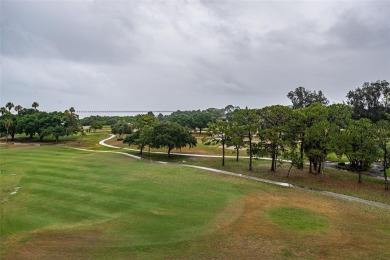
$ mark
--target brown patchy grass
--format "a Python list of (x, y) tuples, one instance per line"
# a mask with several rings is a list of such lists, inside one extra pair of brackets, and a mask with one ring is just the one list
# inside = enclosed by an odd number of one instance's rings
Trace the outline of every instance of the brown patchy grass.
[[(208, 248), (218, 248), (213, 254), (216, 258), (227, 259), (256, 259), (263, 258), (268, 259), (283, 258), (283, 252), (290, 252), (292, 256), (307, 259), (349, 259), (353, 258), (364, 259), (385, 259), (390, 256), (390, 250), (388, 244), (390, 237), (382, 232), (383, 226), (390, 223), (390, 217), (385, 215), (390, 211), (383, 211), (383, 218), (375, 214), (369, 214), (376, 209), (337, 200), (328, 199), (321, 196), (313, 195), (303, 192), (287, 192), (264, 195), (254, 193), (247, 196), (243, 199), (244, 211), (239, 219), (227, 228), (218, 232), (213, 239), (208, 240)], [(325, 232), (314, 232), (302, 233), (286, 230), (272, 223), (267, 216), (267, 211), (272, 208), (281, 206), (295, 207), (312, 211), (324, 216), (330, 221), (330, 228)], [(382, 228), (368, 227), (382, 220)]]
[(80, 259), (85, 257), (91, 253), (87, 251), (93, 250), (101, 246), (101, 232), (94, 230), (88, 230), (84, 231), (76, 230), (71, 231), (51, 231), (38, 233), (30, 237), (30, 239), (24, 242), (19, 243), (19, 245), (11, 249), (4, 256), (4, 260), (11, 259), (9, 260), (24, 259)]

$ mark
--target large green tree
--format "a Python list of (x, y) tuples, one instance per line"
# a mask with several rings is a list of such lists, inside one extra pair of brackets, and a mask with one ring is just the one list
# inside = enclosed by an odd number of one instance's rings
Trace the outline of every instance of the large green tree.
[(129, 124), (122, 119), (112, 126), (111, 127), (111, 132), (116, 135), (117, 135), (118, 140), (122, 140), (124, 134), (131, 134), (132, 132), (132, 130)]
[(226, 144), (230, 138), (229, 133), (229, 123), (225, 121), (220, 118), (221, 119), (218, 119), (216, 123), (209, 123), (208, 130), (205, 137), (204, 137), (202, 141), (204, 142), (213, 143), (220, 143), (222, 146), (222, 166), (226, 165), (225, 164), (225, 152)]
[(249, 162), (249, 171), (252, 171), (253, 149), (252, 145), (253, 143), (253, 136), (257, 134), (257, 130), (259, 121), (259, 117), (255, 109), (250, 109), (247, 108), (236, 111), (233, 117), (233, 121), (242, 126), (246, 134), (245, 133), (246, 140), (248, 144)]
[(328, 105), (329, 101), (320, 89), (318, 92), (308, 90), (303, 87), (300, 86), (293, 91), (290, 91), (287, 95), (287, 96), (291, 101), (293, 105), (293, 109), (302, 108), (310, 106), (310, 105), (315, 103), (319, 103), (323, 105)]
[(260, 139), (260, 141), (257, 146), (256, 153), (263, 154), (267, 154), (272, 158), (271, 165), (271, 172), (276, 170), (278, 156), (283, 152), (285, 152), (288, 144), (287, 139), (290, 128), (289, 129), (290, 122), (293, 118), (293, 110), (287, 106), (277, 105), (272, 106), (267, 106), (257, 111), (260, 117), (259, 124), (258, 132)]
[(310, 161), (310, 172), (314, 171), (312, 168), (313, 166), (316, 173), (321, 173), (321, 180), (323, 180), (323, 176), (325, 164), (325, 160), (328, 154), (328, 153), (332, 151), (332, 138), (333, 134), (338, 130), (335, 124), (326, 120), (321, 120), (314, 123), (311, 127), (307, 129), (306, 134), (305, 148), (305, 152)]
[(8, 140), (8, 135), (12, 136), (11, 137), (11, 140), (14, 140), (17, 129), (17, 117), (9, 112), (8, 112), (6, 113), (0, 117), (0, 133), (2, 133), (6, 135), (7, 142)]
[(202, 129), (207, 127), (208, 123), (212, 122), (212, 117), (210, 113), (203, 111), (199, 111), (193, 114), (193, 126), (196, 128), (198, 128), (200, 133), (202, 133)]
[(79, 117), (75, 112), (75, 110), (72, 106), (69, 110), (65, 110), (65, 111), (63, 114), (62, 123), (65, 129), (65, 136), (76, 134), (80, 132), (83, 132), (83, 128), (80, 126), (79, 121)]
[(246, 134), (244, 127), (234, 121), (229, 121), (228, 135), (231, 137), (227, 140), (227, 145), (229, 146), (233, 146), (236, 152), (236, 161), (240, 160), (239, 159), (239, 150), (245, 146), (245, 140), (244, 142), (245, 136), (245, 132)]
[(99, 121), (96, 121), (92, 122), (92, 123), (89, 128), (89, 131), (96, 132), (96, 130), (100, 130), (103, 129), (103, 124)]
[(182, 126), (183, 127), (194, 128), (193, 118), (190, 116), (188, 112), (177, 111), (177, 112), (172, 113), (171, 115), (167, 117), (167, 121), (174, 122)]
[[(318, 169), (318, 157), (311, 152), (309, 152), (317, 149), (317, 142), (313, 142), (312, 138), (309, 142), (308, 133), (313, 126), (317, 124), (315, 131), (316, 130), (322, 131), (317, 127), (324, 124), (321, 123), (327, 121), (328, 115), (328, 109), (320, 103), (315, 103), (306, 108), (302, 109), (304, 117), (305, 130), (303, 138), (301, 144), (304, 152), (309, 159), (310, 163), (310, 168), (309, 172), (312, 173), (313, 167), (315, 172), (318, 172), (317, 167)], [(311, 135), (314, 136), (316, 135)]]
[(337, 132), (334, 136), (333, 144), (334, 150), (339, 157), (346, 155), (350, 163), (350, 169), (359, 172), (359, 177), (358, 182), (361, 183), (362, 182), (361, 173), (363, 171), (368, 170), (370, 165), (380, 157), (380, 153), (378, 147), (375, 130), (371, 121), (367, 118), (363, 118), (358, 120), (352, 120), (348, 127)]
[(166, 147), (168, 150), (168, 157), (170, 154), (173, 148), (179, 149), (187, 146), (192, 147), (196, 146), (197, 142), (196, 138), (191, 135), (190, 131), (186, 128), (181, 126), (177, 123), (173, 122), (164, 122), (155, 126), (153, 130), (153, 135), (152, 139), (151, 146), (157, 148), (161, 148)]
[(153, 140), (154, 129), (153, 126), (147, 125), (143, 126), (143, 127), (138, 129), (131, 134), (129, 134), (124, 138), (123, 143), (127, 143), (130, 145), (135, 144), (133, 145), (137, 145), (138, 149), (140, 149), (140, 154), (142, 154), (145, 147), (147, 144), (149, 147), (149, 153), (150, 155), (150, 150), (151, 144)]
[(152, 126), (152, 127), (158, 124), (159, 122), (157, 118), (154, 115), (150, 114), (145, 114), (141, 115), (137, 115), (135, 118), (135, 120), (133, 123), (133, 128), (136, 129), (141, 129), (146, 126)]
[(363, 84), (363, 86), (354, 90), (349, 91), (347, 95), (347, 104), (352, 106), (353, 110), (353, 115), (354, 119), (368, 118), (374, 122), (381, 120), (385, 120), (386, 118), (385, 114), (390, 112), (390, 89), (389, 82), (385, 80), (369, 83), (367, 82)]
[(39, 127), (39, 122), (38, 115), (40, 111), (34, 109), (30, 109), (24, 108), (18, 113), (17, 118), (17, 133), (21, 134), (23, 133), (31, 139), (38, 131)]
[(380, 120), (382, 121), (378, 121), (375, 125), (376, 136), (378, 141), (379, 147), (382, 149), (383, 153), (383, 174), (385, 178), (385, 190), (388, 190), (389, 188), (387, 173), (387, 169), (389, 169), (390, 168), (390, 164), (389, 163), (390, 159), (388, 153), (388, 144), (390, 140), (390, 122), (387, 120)]
[(327, 107), (327, 120), (330, 122), (334, 123), (339, 129), (343, 129), (347, 127), (348, 127), (352, 118), (352, 109), (349, 105), (343, 104), (332, 104), (328, 106)]

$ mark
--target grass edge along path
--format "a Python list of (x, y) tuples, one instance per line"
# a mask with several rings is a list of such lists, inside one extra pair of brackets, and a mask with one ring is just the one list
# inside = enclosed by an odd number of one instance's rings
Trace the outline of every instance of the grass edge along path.
[[(179, 165), (185, 167), (200, 169), (210, 171), (216, 173), (228, 175), (252, 180), (276, 185), (281, 186), (310, 191), (323, 194), (329, 196), (340, 198), (347, 200), (354, 201), (366, 204), (380, 207), (390, 209), (390, 205), (374, 201), (363, 199), (356, 197), (348, 195), (317, 189), (307, 187), (299, 185), (292, 184), (284, 182), (280, 182), (241, 174), (231, 172), (212, 168), (192, 165), (186, 164), (181, 164), (171, 163), (159, 161), (153, 161), (153, 162), (162, 164), (166, 164)], [(88, 151), (92, 152), (96, 152), (113, 153), (120, 154), (131, 157), (135, 159), (142, 160), (143, 158), (141, 157), (122, 152), (104, 151), (98, 151), (81, 148), (65, 147), (72, 149)], [(106, 144), (105, 141), (109, 140), (115, 137), (115, 135), (109, 135), (111, 136), (98, 142), (100, 145), (116, 149), (122, 149), (116, 146)], [(135, 150), (133, 149), (128, 149), (129, 150)], [(205, 157), (204, 155), (201, 156)]]

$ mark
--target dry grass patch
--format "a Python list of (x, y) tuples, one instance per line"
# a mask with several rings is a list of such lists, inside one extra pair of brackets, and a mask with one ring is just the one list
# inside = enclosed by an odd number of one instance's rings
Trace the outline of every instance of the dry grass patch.
[(3, 257), (4, 260), (31, 259), (83, 259), (96, 249), (105, 245), (100, 241), (101, 232), (94, 230), (90, 230), (82, 231), (78, 230), (74, 231), (66, 231), (62, 230), (61, 232), (55, 231), (50, 231), (38, 233), (33, 235), (8, 251)]
[[(390, 256), (390, 251), (388, 244), (390, 237), (385, 228), (385, 223), (390, 225), (389, 211), (383, 210), (383, 219), (377, 214), (370, 214), (380, 209), (345, 202), (335, 199), (331, 199), (305, 192), (295, 192), (287, 191), (268, 195), (254, 193), (245, 197), (243, 201), (245, 206), (240, 218), (225, 229), (220, 231), (215, 235), (217, 243), (208, 244), (209, 248), (218, 248), (215, 256), (229, 259), (282, 258), (290, 256), (301, 258), (323, 258), (346, 259), (354, 258), (363, 259), (385, 259)], [(302, 232), (286, 229), (272, 222), (269, 217), (269, 211), (279, 207), (286, 207), (306, 210), (321, 215), (329, 224), (328, 228), (310, 232)], [(383, 223), (378, 225), (375, 223)]]

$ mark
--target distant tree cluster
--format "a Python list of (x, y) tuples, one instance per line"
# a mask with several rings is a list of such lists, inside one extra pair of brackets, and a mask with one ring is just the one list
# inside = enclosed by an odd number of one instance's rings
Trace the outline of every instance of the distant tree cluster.
[[(19, 105), (14, 106), (13, 102), (8, 102), (5, 106), (0, 108), (0, 134), (6, 137), (7, 141), (9, 136), (13, 141), (16, 134), (24, 134), (30, 138), (33, 138), (36, 134), (41, 142), (46, 136), (53, 136), (58, 141), (60, 137), (65, 136), (72, 135), (82, 131), (82, 129), (79, 125), (78, 115), (75, 113), (75, 109), (71, 108), (62, 112), (46, 112), (38, 110), (39, 105), (36, 101), (32, 104), (32, 108), (24, 108)], [(14, 109), (15, 113), (11, 110)]]
[[(83, 126), (91, 126), (95, 124), (100, 125), (105, 125), (110, 126), (116, 124), (118, 121), (123, 120), (128, 123), (134, 122), (136, 117), (132, 116), (108, 116), (90, 115), (92, 116), (85, 117), (81, 119), (80, 120), (80, 124)], [(93, 131), (94, 129), (95, 128), (90, 129)]]
[[(196, 146), (197, 142), (196, 138), (191, 133), (188, 128), (182, 126), (174, 122), (159, 122), (157, 118), (149, 114), (139, 116), (134, 124), (132, 124), (132, 130), (129, 129), (128, 135), (124, 138), (123, 142), (125, 143), (137, 145), (142, 155), (145, 146), (152, 148), (168, 148), (168, 155), (170, 155), (172, 149), (180, 149), (187, 146), (192, 147)], [(113, 134), (115, 127), (113, 129)]]
[(182, 126), (195, 130), (193, 131), (199, 130), (200, 134), (204, 128), (207, 128), (208, 124), (212, 122), (216, 122), (220, 118), (231, 119), (233, 114), (235, 110), (239, 110), (239, 107), (235, 107), (230, 105), (222, 109), (214, 108), (209, 108), (203, 111), (199, 110), (187, 111), (178, 111), (174, 112), (170, 115), (164, 116), (161, 121), (165, 121), (176, 122)]

